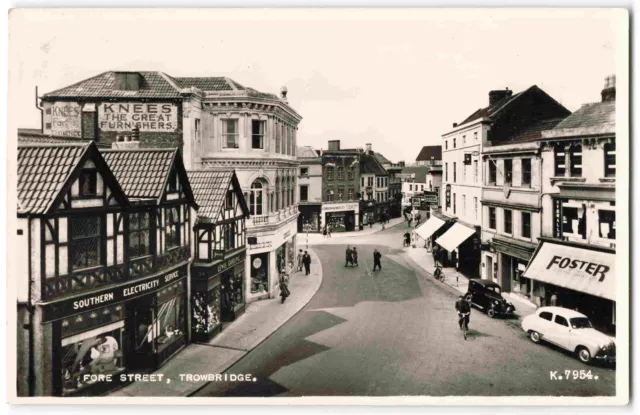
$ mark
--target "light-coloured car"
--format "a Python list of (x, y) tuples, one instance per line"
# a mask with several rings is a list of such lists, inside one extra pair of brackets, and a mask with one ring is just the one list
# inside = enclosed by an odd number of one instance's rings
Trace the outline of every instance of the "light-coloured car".
[(588, 364), (593, 359), (603, 359), (609, 361), (615, 361), (616, 348), (614, 339), (593, 328), (592, 324), (586, 316), (576, 311), (560, 307), (541, 307), (534, 313), (524, 318), (521, 327), (528, 335), (532, 342), (537, 343), (546, 341), (576, 354), (579, 360)]

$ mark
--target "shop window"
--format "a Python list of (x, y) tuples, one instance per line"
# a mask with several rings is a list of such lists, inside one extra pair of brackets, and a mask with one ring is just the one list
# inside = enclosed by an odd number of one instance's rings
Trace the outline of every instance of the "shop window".
[(530, 238), (531, 236), (531, 213), (529, 212), (522, 212), (521, 214), (522, 226), (521, 232), (521, 236), (525, 238)]
[(254, 181), (251, 186), (250, 201), (250, 214), (254, 216), (258, 216), (263, 215), (263, 211), (264, 193), (263, 184), (259, 181)]
[(562, 326), (569, 327), (569, 325), (566, 319), (563, 317), (559, 315), (556, 315), (554, 321), (555, 323), (560, 325)]
[[(113, 375), (124, 371), (125, 367), (122, 349), (124, 338), (124, 320), (108, 324), (61, 339), (61, 372), (63, 389), (62, 396), (77, 393), (94, 385), (96, 381), (91, 379), (91, 375)], [(90, 320), (99, 320), (104, 310), (100, 309), (92, 312), (75, 316), (71, 319), (63, 321), (62, 326), (67, 322), (67, 326), (74, 324), (69, 320), (84, 322)]]
[(252, 120), (252, 149), (264, 149), (264, 143), (265, 123), (264, 121), (256, 120)]
[(616, 239), (616, 230), (615, 211), (611, 210), (598, 210), (599, 224), (599, 237), (607, 239)]
[(512, 234), (512, 211), (507, 209), (503, 209), (504, 215), (504, 232), (510, 234)]
[(616, 173), (616, 146), (615, 141), (611, 143), (607, 143), (604, 145), (605, 165), (605, 177), (615, 177)]
[(226, 209), (233, 209), (234, 205), (234, 193), (232, 190), (228, 190), (226, 194)]
[(172, 207), (165, 208), (165, 246), (166, 250), (181, 246), (180, 245), (180, 214), (179, 207), (176, 206)]
[(220, 313), (221, 307), (220, 288), (219, 284), (207, 293), (201, 292), (195, 292), (192, 298), (192, 307), (193, 313), (192, 326), (194, 334), (206, 335), (210, 334), (220, 325), (221, 319)]
[(138, 213), (131, 213), (129, 216), (129, 256), (133, 258), (142, 256), (151, 255), (150, 240), (150, 212), (140, 212)]
[(308, 201), (308, 185), (301, 185), (300, 188), (300, 201)]
[(300, 170), (300, 175), (303, 177), (308, 176), (308, 168), (304, 167), (301, 167)]
[(223, 148), (233, 148), (231, 149), (239, 148), (238, 119), (222, 119), (222, 144)]
[(355, 189), (353, 188), (349, 188), (348, 191), (348, 200), (350, 201), (355, 200)]
[(253, 255), (249, 258), (251, 258), (251, 286), (250, 290), (252, 294), (264, 292), (268, 292), (268, 270), (269, 266), (268, 261), (269, 256), (268, 252), (263, 254)]
[(553, 316), (552, 313), (548, 312), (541, 312), (539, 315), (540, 318), (549, 321), (551, 321)]
[(101, 223), (101, 218), (97, 216), (88, 216), (84, 217), (70, 217), (71, 234), (70, 243), (71, 264), (72, 270), (76, 270), (90, 267), (97, 266), (101, 263), (102, 242)]
[(489, 180), (488, 184), (491, 185), (496, 185), (497, 179), (497, 167), (495, 161), (491, 159), (488, 160), (489, 172)]
[(505, 182), (510, 184), (512, 183), (513, 165), (513, 161), (510, 159), (505, 159), (504, 162), (504, 178)]
[(97, 193), (97, 169), (83, 169), (80, 174), (79, 179), (79, 193), (80, 197), (96, 197)]
[(563, 146), (556, 146), (554, 149), (554, 175), (557, 177), (561, 177), (565, 176), (566, 172), (566, 155), (565, 150)]
[(337, 170), (337, 180), (344, 180), (344, 168), (342, 167), (338, 167)]
[(574, 207), (562, 206), (562, 230), (563, 234), (569, 234), (580, 235), (582, 239), (586, 239), (586, 210), (583, 206), (582, 211), (582, 215), (580, 215), (580, 208)]
[(355, 169), (354, 167), (350, 167), (348, 170), (348, 180), (353, 180), (355, 175)]
[(496, 230), (496, 208), (494, 207), (489, 207), (489, 228), (492, 229)]
[(569, 151), (570, 165), (570, 173), (571, 177), (582, 177), (582, 145), (578, 144), (571, 146)]
[(526, 158), (528, 159), (523, 159), (521, 160), (522, 172), (522, 177), (521, 181), (523, 187), (530, 187), (531, 185), (531, 159)]
[(327, 180), (330, 181), (334, 180), (334, 171), (333, 167), (327, 167), (326, 170), (327, 176)]

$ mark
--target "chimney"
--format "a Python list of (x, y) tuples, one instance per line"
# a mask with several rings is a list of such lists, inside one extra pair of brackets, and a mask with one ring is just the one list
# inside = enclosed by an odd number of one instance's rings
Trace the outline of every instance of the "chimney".
[(370, 154), (372, 153), (372, 144), (370, 143), (366, 143), (365, 148), (366, 148), (366, 152)]
[(288, 102), (287, 97), (288, 90), (286, 86), (282, 86), (280, 91), (281, 93), (281, 98), (286, 102)]
[(335, 151), (340, 150), (340, 140), (329, 140), (328, 143), (328, 151)]
[(457, 127), (458, 125), (458, 123), (453, 123), (453, 128)]
[(604, 88), (601, 92), (602, 102), (615, 101), (616, 95), (616, 75), (612, 75), (605, 78), (605, 84)]
[(112, 143), (112, 149), (138, 149), (140, 144), (139, 137), (139, 130), (137, 131), (134, 130), (132, 133), (119, 133), (116, 137), (116, 141)]
[(507, 88), (504, 90), (493, 90), (489, 92), (489, 106), (492, 106), (507, 98), (512, 96), (512, 91)]

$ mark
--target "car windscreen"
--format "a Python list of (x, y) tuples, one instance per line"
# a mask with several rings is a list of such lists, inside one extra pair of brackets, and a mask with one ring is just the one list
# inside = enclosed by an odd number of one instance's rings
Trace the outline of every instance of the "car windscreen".
[(489, 286), (491, 285), (485, 287), (489, 291), (499, 294), (501, 294), (501, 290), (499, 286)]
[(570, 321), (571, 327), (574, 329), (588, 328), (592, 328), (593, 327), (591, 323), (588, 318), (584, 317), (580, 317), (578, 318), (571, 318)]

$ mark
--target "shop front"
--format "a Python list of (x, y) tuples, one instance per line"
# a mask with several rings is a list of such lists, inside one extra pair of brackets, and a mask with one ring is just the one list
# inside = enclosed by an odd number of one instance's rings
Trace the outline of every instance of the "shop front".
[(440, 261), (445, 266), (450, 266), (454, 267), (462, 274), (469, 278), (477, 278), (479, 274), (480, 254), (480, 246), (478, 234), (478, 230), (465, 226), (458, 222), (454, 222), (452, 226), (439, 237), (435, 241), (436, 248), (434, 248)]
[(95, 396), (103, 394), (127, 381), (126, 374), (154, 371), (188, 343), (187, 309), (188, 305), (187, 290), (188, 266), (184, 265), (157, 276), (124, 284), (120, 286), (39, 305), (42, 318), (42, 336), (50, 337), (52, 346), (50, 354), (45, 352), (43, 358), (50, 358), (51, 376), (51, 396)]
[(615, 310), (616, 304), (616, 281), (615, 250), (562, 241), (553, 240), (548, 238), (543, 238), (539, 245), (523, 275), (533, 281), (532, 296), (540, 306), (553, 305), (574, 309), (588, 316), (595, 327), (605, 332), (615, 334), (616, 318)]
[(322, 215), (324, 218), (324, 224), (331, 226), (331, 232), (350, 232), (358, 229), (359, 221), (359, 203), (354, 203), (322, 204)]
[(245, 249), (235, 251), (227, 258), (210, 266), (192, 266), (192, 337), (195, 342), (207, 342), (222, 330), (222, 321), (233, 321), (243, 313), (245, 308), (244, 293), (244, 278), (246, 254)]
[(536, 245), (523, 241), (519, 241), (514, 239), (496, 235), (491, 242), (491, 246), (497, 254), (497, 260), (500, 265), (500, 279), (498, 282), (504, 292), (510, 292), (520, 295), (529, 299), (533, 288), (533, 285), (531, 280), (523, 276), (525, 270), (535, 250)]
[(306, 205), (300, 204), (298, 207), (300, 213), (298, 217), (298, 233), (307, 232), (319, 232), (321, 229), (321, 214), (322, 208), (321, 204), (310, 205)]

